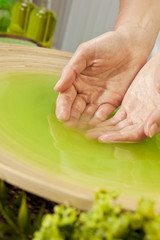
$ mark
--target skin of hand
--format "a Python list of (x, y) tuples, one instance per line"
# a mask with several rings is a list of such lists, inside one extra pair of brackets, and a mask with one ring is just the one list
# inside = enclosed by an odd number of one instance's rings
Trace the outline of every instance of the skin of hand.
[(121, 0), (120, 3), (119, 15), (113, 32), (106, 33), (98, 37), (79, 46), (72, 58), (63, 70), (61, 78), (55, 88), (56, 91), (60, 92), (57, 100), (56, 113), (58, 119), (66, 121), (71, 125), (79, 124), (79, 127), (83, 128), (88, 124), (93, 126), (106, 119), (121, 102), (129, 86), (138, 72), (145, 63), (153, 47), (160, 28), (160, 17), (159, 13), (160, 9), (160, 0)]
[(97, 138), (103, 142), (137, 142), (153, 136), (160, 132), (160, 54), (157, 54), (142, 68), (129, 88), (122, 102), (121, 108), (117, 112), (114, 117), (107, 120), (100, 124), (94, 129), (89, 130), (87, 135), (92, 138)]
[(102, 35), (83, 44), (79, 47), (70, 61), (64, 69), (60, 80), (54, 89), (60, 92), (57, 101), (56, 114), (58, 119), (69, 122), (73, 126), (78, 123), (80, 127), (84, 128), (86, 124), (95, 125), (100, 122), (105, 120), (114, 110), (115, 108), (119, 106), (127, 90), (137, 73), (145, 63), (149, 54), (140, 47), (132, 37), (124, 31), (113, 31)]

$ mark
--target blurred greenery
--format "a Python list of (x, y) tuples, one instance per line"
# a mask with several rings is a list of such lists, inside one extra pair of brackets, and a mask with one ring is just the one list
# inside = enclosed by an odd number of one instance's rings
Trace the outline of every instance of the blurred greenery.
[(38, 206), (39, 210), (37, 214), (34, 213), (29, 210), (27, 201), (26, 196), (26, 192), (25, 194), (22, 190), (13, 200), (9, 198), (8, 190), (6, 186), (3, 181), (0, 181), (0, 234), (0, 239), (7, 240), (27, 240), (32, 239), (33, 235), (33, 234), (36, 230), (40, 228), (41, 221), (44, 214), (45, 205)]
[(95, 194), (95, 199), (94, 204), (92, 208), (89, 212), (80, 212), (72, 207), (68, 206), (56, 206), (54, 209), (54, 214), (48, 214), (44, 216), (40, 230), (35, 233), (33, 240), (160, 240), (160, 215), (156, 215), (154, 211), (154, 203), (151, 201), (142, 199), (139, 203), (136, 212), (124, 211), (120, 205), (115, 204), (114, 199), (116, 195), (113, 193), (102, 190)]
[(11, 17), (11, 12), (12, 4), (15, 3), (11, 0), (10, 1), (6, 0), (0, 0), (0, 32), (5, 33), (7, 30), (10, 23)]
[(0, 8), (11, 8), (15, 2), (19, 1), (17, 0), (0, 0)]
[(122, 209), (121, 205), (116, 203), (119, 192), (113, 191), (115, 192), (108, 192), (104, 190), (101, 190), (95, 194), (95, 198), (93, 206), (91, 210), (87, 212), (80, 211), (68, 205), (55, 205), (53, 214), (44, 214), (45, 205), (39, 206), (39, 211), (35, 214), (29, 210), (26, 193), (20, 191), (16, 198), (12, 200), (12, 204), (8, 205), (9, 195), (6, 185), (3, 181), (0, 181), (0, 239), (7, 240), (27, 240), (31, 239), (36, 240), (160, 240), (160, 214), (156, 214), (154, 210), (154, 202), (149, 200), (141, 199), (135, 212), (129, 211)]

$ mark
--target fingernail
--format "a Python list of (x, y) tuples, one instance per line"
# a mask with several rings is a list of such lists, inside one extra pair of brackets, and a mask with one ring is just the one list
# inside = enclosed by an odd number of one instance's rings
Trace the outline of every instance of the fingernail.
[(61, 84), (61, 79), (60, 79), (55, 86), (54, 89), (55, 91), (58, 87), (59, 89), (59, 87)]
[(69, 119), (68, 120), (69, 117), (67, 112), (63, 110), (60, 111), (60, 112), (56, 114), (59, 121), (68, 121)]
[(110, 133), (103, 135), (98, 138), (99, 142), (114, 142), (115, 136), (114, 138), (114, 133)]
[(98, 140), (100, 142), (105, 142), (105, 141), (104, 137), (99, 137)]
[(62, 121), (62, 120), (64, 117), (64, 111), (60, 111), (60, 112), (56, 114), (56, 115), (58, 119), (58, 120)]
[(149, 137), (151, 138), (158, 133), (159, 128), (157, 124), (158, 123), (155, 123), (150, 127), (149, 132)]
[(63, 120), (61, 120), (61, 116), (62, 115), (58, 114), (56, 115), (58, 120), (61, 121)]

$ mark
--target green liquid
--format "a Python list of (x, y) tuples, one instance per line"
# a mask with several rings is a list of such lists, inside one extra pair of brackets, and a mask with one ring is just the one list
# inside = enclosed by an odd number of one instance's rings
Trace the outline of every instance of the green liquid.
[(25, 165), (35, 168), (50, 176), (55, 176), (69, 183), (79, 186), (93, 190), (100, 188), (113, 189), (120, 189), (124, 196), (131, 196), (138, 199), (142, 196), (151, 198), (155, 200), (160, 200), (160, 135), (144, 142), (132, 144), (107, 144), (99, 143), (94, 140), (88, 140), (81, 133), (68, 129), (55, 118), (55, 109), (57, 93), (52, 90), (59, 76), (55, 75), (24, 73), (13, 73), (11, 74), (0, 75), (0, 149), (8, 154), (15, 157)]

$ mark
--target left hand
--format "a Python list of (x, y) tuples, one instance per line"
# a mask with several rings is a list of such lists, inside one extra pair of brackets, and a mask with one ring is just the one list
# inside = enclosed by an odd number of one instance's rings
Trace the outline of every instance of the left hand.
[(137, 27), (136, 31), (134, 27), (134, 32), (130, 33), (128, 29), (124, 29), (108, 32), (81, 45), (77, 50), (72, 58), (63, 70), (61, 78), (55, 88), (59, 93), (56, 104), (56, 114), (58, 119), (64, 121), (69, 125), (81, 128), (85, 128), (91, 125), (96, 125), (106, 119), (120, 104), (128, 88), (138, 72), (144, 65), (148, 57), (148, 49), (143, 47), (144, 41), (142, 41), (142, 31)]
[(128, 90), (122, 102), (121, 107), (112, 119), (107, 120), (100, 124), (95, 128), (88, 131), (87, 136), (91, 138), (96, 138), (103, 142), (137, 142), (153, 136), (160, 132), (160, 54), (157, 54), (143, 67), (134, 80)]

